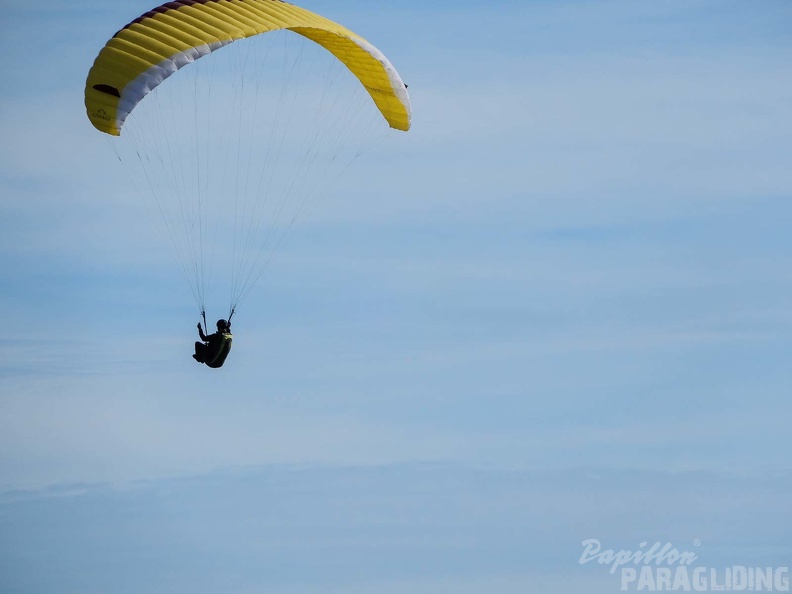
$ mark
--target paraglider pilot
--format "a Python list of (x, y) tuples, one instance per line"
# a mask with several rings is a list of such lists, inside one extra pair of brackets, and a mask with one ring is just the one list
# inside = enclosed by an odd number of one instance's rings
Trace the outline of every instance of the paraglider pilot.
[(201, 342), (195, 342), (195, 353), (193, 357), (197, 362), (202, 363), (211, 368), (218, 368), (223, 365), (230, 351), (232, 343), (233, 335), (231, 334), (230, 323), (223, 319), (217, 320), (217, 332), (207, 336), (204, 332), (200, 321), (197, 326), (199, 335)]

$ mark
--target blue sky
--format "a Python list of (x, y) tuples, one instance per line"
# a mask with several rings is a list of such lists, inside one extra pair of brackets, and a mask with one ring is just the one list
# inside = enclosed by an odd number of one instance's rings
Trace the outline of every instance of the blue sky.
[(660, 540), (697, 553), (707, 565), (789, 565), (792, 480), (789, 450), (792, 307), (790, 204), (792, 10), (786, 2), (671, 1), (381, 2), (304, 2), (305, 6), (359, 31), (388, 55), (409, 85), (414, 110), (413, 129), (382, 144), (343, 182), (338, 195), (294, 234), (235, 318), (235, 350), (220, 372), (198, 367), (190, 357), (197, 318), (193, 297), (103, 140), (84, 116), (83, 84), (93, 58), (111, 34), (152, 5), (138, 0), (104, 4), (9, 1), (0, 24), (3, 84), (0, 90), (0, 305), (6, 316), (0, 377), (0, 590), (11, 593), (178, 592), (618, 592), (620, 581), (603, 567), (578, 564), (584, 538), (617, 550)]

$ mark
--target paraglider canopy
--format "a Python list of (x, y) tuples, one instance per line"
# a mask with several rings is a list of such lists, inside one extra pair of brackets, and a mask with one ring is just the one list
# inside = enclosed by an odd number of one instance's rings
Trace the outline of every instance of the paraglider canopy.
[(85, 102), (88, 116), (95, 128), (112, 135), (119, 135), (127, 116), (147, 94), (180, 68), (236, 40), (280, 29), (287, 29), (314, 41), (329, 51), (348, 67), (364, 86), (391, 127), (407, 131), (410, 126), (410, 104), (405, 85), (393, 66), (379, 50), (363, 38), (338, 24), (300, 7), (278, 0), (182, 0), (164, 4), (142, 15), (117, 32), (97, 56), (86, 83)]

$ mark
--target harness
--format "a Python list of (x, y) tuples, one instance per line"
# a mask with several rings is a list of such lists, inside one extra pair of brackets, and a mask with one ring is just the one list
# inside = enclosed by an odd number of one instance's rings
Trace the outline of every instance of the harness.
[(230, 333), (221, 333), (221, 343), (214, 358), (205, 362), (206, 365), (211, 368), (218, 368), (223, 365), (230, 351), (232, 345), (233, 335)]

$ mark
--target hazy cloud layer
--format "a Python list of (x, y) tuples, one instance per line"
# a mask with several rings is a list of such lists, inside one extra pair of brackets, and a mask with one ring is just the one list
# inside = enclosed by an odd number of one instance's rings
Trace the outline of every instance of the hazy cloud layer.
[(43, 491), (10, 492), (0, 495), (2, 584), (4, 592), (174, 592), (181, 591), (242, 593), (273, 589), (290, 592), (361, 591), (371, 587), (381, 591), (483, 592), (495, 585), (514, 593), (541, 586), (552, 592), (596, 591), (618, 592), (621, 577), (596, 561), (580, 564), (584, 539), (599, 539), (602, 549), (639, 550), (642, 542), (667, 544), (698, 556), (693, 566), (783, 566), (790, 554), (786, 530), (775, 521), (789, 513), (792, 483), (788, 474), (765, 476), (629, 471), (522, 472), (441, 465), (399, 465), (367, 467), (280, 466), (224, 471), (217, 474), (137, 483), (122, 489), (96, 485), (76, 485)]

